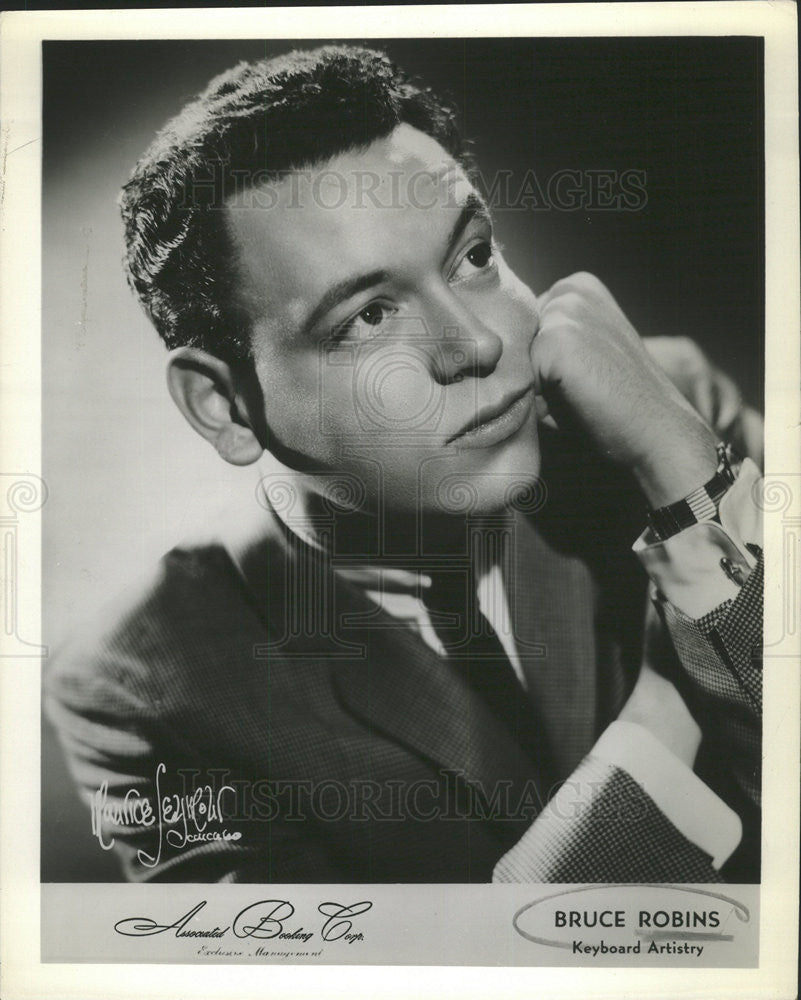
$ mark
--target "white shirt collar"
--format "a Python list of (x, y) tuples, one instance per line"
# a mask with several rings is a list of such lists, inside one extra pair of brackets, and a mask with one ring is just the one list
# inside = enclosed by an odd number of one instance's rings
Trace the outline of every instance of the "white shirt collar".
[[(336, 559), (334, 569), (341, 578), (358, 587), (391, 617), (408, 625), (440, 656), (445, 652), (431, 623), (428, 611), (421, 598), (421, 593), (431, 585), (431, 578), (426, 573), (384, 565), (379, 566), (366, 563), (350, 564)], [(500, 562), (496, 558), (488, 562), (483, 547), (479, 547), (476, 566), (477, 594), (480, 609), (495, 630), (521, 682), (526, 685), (514, 639), (506, 587)], [(269, 479), (284, 486), (279, 490), (263, 489), (265, 501), (288, 531), (316, 550), (326, 551), (309, 521), (300, 489), (292, 490), (292, 478), (298, 478), (297, 474), (283, 468), (277, 471), (273, 457), (262, 469), (262, 489)], [(292, 494), (290, 504), (275, 503), (276, 495), (286, 497)]]

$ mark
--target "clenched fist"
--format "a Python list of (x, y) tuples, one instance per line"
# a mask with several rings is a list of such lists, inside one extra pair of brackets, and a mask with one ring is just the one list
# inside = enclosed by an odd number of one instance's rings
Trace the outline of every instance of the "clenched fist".
[(605, 286), (591, 274), (578, 273), (561, 280), (539, 298), (540, 328), (532, 344), (531, 353), (540, 416), (575, 422), (587, 434), (598, 450), (632, 473), (652, 508), (677, 501), (711, 478), (717, 466), (716, 439), (711, 429), (660, 368)]

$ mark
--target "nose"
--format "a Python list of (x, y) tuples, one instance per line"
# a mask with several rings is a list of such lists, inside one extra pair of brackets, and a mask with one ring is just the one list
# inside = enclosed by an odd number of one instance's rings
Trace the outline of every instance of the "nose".
[(436, 328), (432, 330), (431, 353), (431, 370), (433, 378), (441, 385), (448, 385), (466, 378), (481, 378), (491, 374), (497, 366), (503, 352), (503, 341), (478, 315), (451, 293), (446, 301), (440, 301), (431, 319)]

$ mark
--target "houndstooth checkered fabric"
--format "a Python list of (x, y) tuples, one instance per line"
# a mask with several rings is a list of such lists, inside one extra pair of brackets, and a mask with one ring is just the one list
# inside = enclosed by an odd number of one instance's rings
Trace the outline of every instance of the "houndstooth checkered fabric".
[(671, 824), (627, 773), (590, 755), (580, 765), (517, 845), (501, 859), (494, 871), (493, 880), (499, 882), (560, 882), (567, 883), (641, 881), (711, 882), (723, 880), (711, 865), (711, 858), (692, 844)]
[(762, 633), (763, 608), (764, 562), (761, 552), (758, 561), (735, 600), (726, 602), (709, 614), (695, 622), (657, 595), (656, 604), (680, 659), (709, 715), (709, 734), (715, 738), (742, 788), (754, 802), (759, 803), (761, 794)]

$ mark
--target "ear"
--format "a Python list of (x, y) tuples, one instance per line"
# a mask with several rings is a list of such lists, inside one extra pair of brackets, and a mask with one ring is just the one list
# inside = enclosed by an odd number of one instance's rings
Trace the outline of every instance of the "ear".
[(169, 359), (167, 373), (168, 388), (175, 403), (194, 430), (213, 445), (222, 458), (231, 464), (242, 466), (257, 462), (264, 450), (253, 427), (259, 426), (257, 415), (249, 415), (245, 392), (239, 384), (240, 378), (227, 363), (197, 348), (182, 347), (172, 352)]

